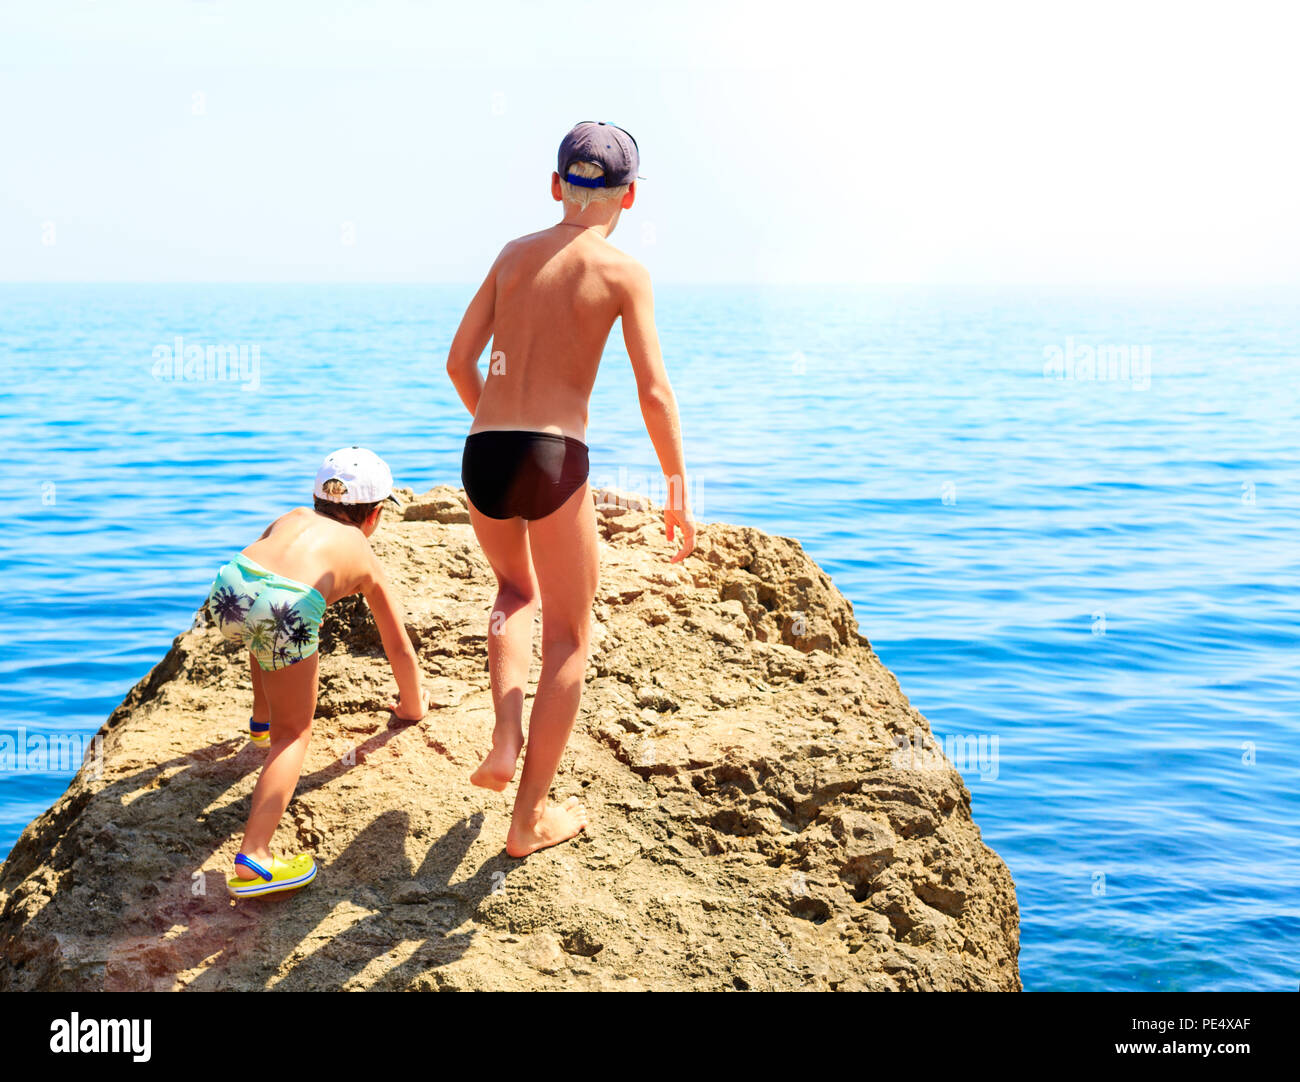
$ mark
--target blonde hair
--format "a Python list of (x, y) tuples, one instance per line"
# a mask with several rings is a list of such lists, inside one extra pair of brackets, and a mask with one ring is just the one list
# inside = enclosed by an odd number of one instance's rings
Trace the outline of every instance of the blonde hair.
[[(564, 202), (576, 204), (580, 210), (585, 210), (593, 202), (620, 199), (628, 190), (630, 185), (610, 187), (589, 188), (571, 184), (561, 175), (561, 189)], [(603, 166), (589, 162), (579, 161), (571, 164), (568, 171), (582, 178), (596, 178), (604, 175)]]

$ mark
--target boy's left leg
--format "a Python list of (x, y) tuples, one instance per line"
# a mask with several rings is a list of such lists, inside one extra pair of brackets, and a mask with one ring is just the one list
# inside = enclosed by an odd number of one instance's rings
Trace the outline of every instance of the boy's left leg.
[(586, 808), (576, 796), (559, 805), (549, 804), (549, 790), (561, 761), (580, 703), (591, 636), (591, 611), (599, 580), (599, 542), (593, 500), (585, 482), (559, 509), (528, 524), (529, 543), (541, 598), (542, 624), (542, 665), (529, 722), (527, 749), (507, 839), (507, 852), (516, 858), (569, 839), (587, 827)]
[[(249, 661), (253, 692), (253, 707), (250, 722), (258, 726), (268, 724), (270, 719), (270, 707), (262, 681), (263, 671), (253, 654), (249, 653)], [(263, 738), (267, 733), (266, 729), (250, 729), (250, 738), (256, 743), (261, 743)]]
[[(310, 735), (317, 695), (318, 654), (314, 653), (309, 657), (273, 672), (264, 671), (259, 675), (269, 708), (271, 742), (266, 761), (253, 793), (250, 813), (240, 851), (246, 856), (260, 863), (269, 860), (272, 836), (290, 801), (299, 779)], [(241, 866), (235, 874), (244, 879), (255, 878), (255, 873)]]

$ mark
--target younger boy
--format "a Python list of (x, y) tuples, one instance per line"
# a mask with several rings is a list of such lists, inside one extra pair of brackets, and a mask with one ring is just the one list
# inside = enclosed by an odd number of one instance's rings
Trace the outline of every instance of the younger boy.
[(296, 788), (309, 740), (317, 693), (319, 628), (328, 604), (360, 592), (371, 608), (400, 693), (390, 707), (400, 720), (419, 721), (428, 709), (427, 695), (421, 687), (418, 660), (404, 626), (404, 612), (368, 542), (378, 525), (385, 500), (392, 500), (392, 476), (386, 464), (370, 451), (352, 446), (329, 454), (317, 472), (314, 509), (299, 506), (276, 519), (257, 540), (219, 570), (208, 597), (208, 609), (224, 636), (248, 648), (254, 696), (249, 736), (270, 749), (252, 797), (251, 810), (228, 890), (234, 899), (297, 889), (313, 881), (317, 868), (309, 853), (281, 859), (270, 851), (271, 838)]

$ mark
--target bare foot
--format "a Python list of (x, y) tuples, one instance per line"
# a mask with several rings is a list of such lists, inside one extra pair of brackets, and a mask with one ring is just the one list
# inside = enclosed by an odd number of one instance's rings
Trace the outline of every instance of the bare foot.
[(515, 775), (517, 763), (522, 745), (512, 745), (508, 743), (495, 744), (483, 762), (471, 775), (470, 780), (473, 785), (499, 792), (503, 791)]
[(523, 857), (544, 848), (569, 840), (585, 829), (588, 821), (585, 807), (575, 795), (559, 806), (548, 806), (537, 823), (530, 826), (522, 826), (512, 821), (507, 837), (506, 850), (511, 857)]

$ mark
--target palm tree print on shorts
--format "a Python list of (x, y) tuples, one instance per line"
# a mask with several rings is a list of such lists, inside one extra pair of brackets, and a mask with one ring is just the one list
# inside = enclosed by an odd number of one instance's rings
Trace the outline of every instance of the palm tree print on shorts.
[(245, 644), (248, 650), (259, 657), (271, 654), (274, 648), (274, 640), (273, 623), (270, 619), (253, 622), (245, 626)]
[(304, 649), (311, 644), (314, 637), (312, 628), (293, 607), (291, 603), (270, 603), (271, 616), (248, 623), (245, 628), (245, 639), (247, 648), (256, 655), (273, 658), (275, 668), (285, 667), (304, 658)]
[(212, 595), (209, 601), (210, 608), (217, 620), (219, 628), (226, 624), (242, 624), (254, 600), (224, 585)]
[(227, 566), (219, 574), (208, 599), (208, 608), (224, 637), (239, 641), (257, 660), (263, 669), (281, 669), (304, 659), (316, 649), (319, 624), (318, 610), (324, 610), (323, 598), (311, 588), (286, 580), (284, 585), (255, 581), (253, 591), (246, 591), (230, 581), (244, 574), (243, 568)]
[[(291, 603), (276, 604), (271, 603), (271, 620), (276, 656), (284, 665), (303, 659), (303, 647), (309, 644), (312, 638), (312, 630), (303, 620)], [(296, 647), (296, 657), (292, 657), (289, 652), (290, 647)]]
[(303, 649), (311, 642), (313, 637), (312, 630), (307, 624), (299, 620), (290, 635), (289, 640), (290, 644), (297, 648), (299, 660), (303, 655)]

